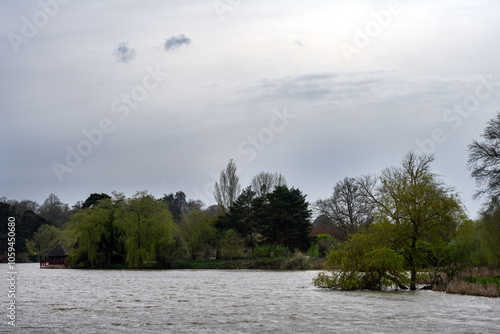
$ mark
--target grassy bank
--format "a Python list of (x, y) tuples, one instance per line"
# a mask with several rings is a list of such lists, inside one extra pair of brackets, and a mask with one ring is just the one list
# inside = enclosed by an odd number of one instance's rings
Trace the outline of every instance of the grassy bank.
[(434, 286), (432, 290), (441, 291), (445, 291), (448, 293), (491, 297), (500, 297), (500, 269), (478, 268), (469, 268), (458, 273), (451, 279), (447, 278), (445, 274), (440, 274), (441, 279), (441, 283)]
[(293, 255), (289, 257), (278, 257), (264, 258), (246, 259), (224, 260), (210, 260), (188, 261), (179, 261), (172, 264), (172, 269), (256, 269), (269, 270), (292, 269), (299, 270), (314, 269), (320, 270), (325, 259), (312, 258), (304, 256)]

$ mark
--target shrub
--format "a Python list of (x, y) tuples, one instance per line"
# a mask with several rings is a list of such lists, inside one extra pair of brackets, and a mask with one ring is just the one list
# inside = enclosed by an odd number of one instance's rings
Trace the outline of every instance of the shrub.
[(285, 260), (282, 266), (282, 269), (309, 269), (312, 267), (309, 258), (304, 254), (297, 250), (289, 257), (289, 258)]

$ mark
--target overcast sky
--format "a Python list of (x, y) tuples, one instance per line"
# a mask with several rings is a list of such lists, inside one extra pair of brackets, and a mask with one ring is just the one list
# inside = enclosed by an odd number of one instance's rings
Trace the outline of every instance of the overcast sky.
[(500, 2), (491, 0), (397, 1), (313, 1), (209, 0), (175, 1), (74, 0), (0, 1), (0, 6), (0, 123), (0, 195), (16, 200), (31, 199), (41, 203), (52, 192), (70, 206), (94, 193), (120, 191), (131, 197), (137, 190), (148, 190), (157, 197), (181, 190), (188, 196), (214, 205), (211, 187), (215, 177), (232, 157), (238, 164), (241, 184), (246, 188), (253, 176), (262, 171), (282, 172), (290, 185), (302, 190), (310, 202), (331, 196), (334, 184), (347, 176), (356, 177), (399, 164), (401, 157), (413, 149), (435, 154), (434, 171), (459, 192), (473, 218), (482, 203), (471, 200), (476, 187), (466, 168), (468, 143), (479, 138), (487, 122), (500, 110), (500, 19)]

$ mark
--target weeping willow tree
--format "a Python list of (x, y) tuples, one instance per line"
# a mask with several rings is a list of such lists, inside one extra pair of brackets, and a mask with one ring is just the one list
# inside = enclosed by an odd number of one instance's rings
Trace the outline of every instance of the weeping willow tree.
[(103, 199), (91, 207), (79, 210), (71, 219), (71, 229), (77, 239), (76, 249), (71, 257), (71, 265), (81, 267), (106, 268), (112, 266), (112, 257), (118, 257), (121, 264), (125, 264), (132, 268), (168, 267), (174, 258), (184, 256), (179, 253), (178, 244), (176, 239), (177, 227), (173, 220), (167, 204), (156, 199), (145, 191), (137, 193), (134, 197), (127, 199), (123, 194), (115, 193), (113, 199)]
[(86, 267), (97, 267), (101, 268), (109, 266), (110, 264), (114, 243), (113, 237), (114, 227), (114, 221), (113, 216), (116, 208), (114, 204), (110, 199), (100, 201), (95, 207), (80, 210), (75, 214), (71, 218), (70, 228), (76, 237), (77, 243), (76, 253), (73, 253), (70, 259), (72, 265)]
[(148, 268), (154, 266), (166, 267), (173, 260), (172, 255), (175, 249), (175, 241), (174, 237), (177, 229), (170, 212), (166, 203), (157, 200), (151, 195), (146, 192), (138, 192), (135, 196), (129, 199), (119, 214), (118, 218), (121, 222), (121, 228), (124, 240), (126, 255), (126, 261), (129, 267), (138, 268)]

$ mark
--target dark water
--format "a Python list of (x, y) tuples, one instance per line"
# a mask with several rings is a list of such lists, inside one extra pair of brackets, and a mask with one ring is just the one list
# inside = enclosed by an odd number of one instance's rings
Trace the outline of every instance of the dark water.
[[(16, 328), (7, 325), (7, 283), (3, 284), (0, 332), (27, 333), (276, 333), (500, 333), (500, 299), (455, 295), (429, 291), (407, 292), (342, 292), (317, 289), (310, 284), (317, 271), (268, 271), (226, 270), (117, 271), (61, 270), (39, 269), (37, 264), (19, 264), (18, 268)], [(7, 265), (1, 264), (0, 271), (7, 274)]]

